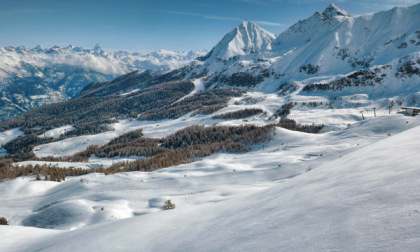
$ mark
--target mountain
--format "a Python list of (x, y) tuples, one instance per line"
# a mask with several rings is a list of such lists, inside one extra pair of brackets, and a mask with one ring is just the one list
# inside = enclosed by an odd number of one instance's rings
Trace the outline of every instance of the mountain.
[(296, 72), (299, 67), (309, 64), (319, 67), (318, 73), (345, 73), (356, 69), (365, 68), (375, 65), (385, 65), (397, 58), (402, 58), (418, 50), (418, 36), (419, 26), (415, 23), (420, 12), (420, 5), (409, 7), (398, 7), (388, 11), (352, 17), (334, 5), (330, 5), (322, 14), (316, 13), (310, 18), (297, 23), (278, 36), (273, 43), (273, 50), (282, 58), (282, 62), (277, 65), (277, 69), (286, 72)]
[[(342, 92), (362, 93), (406, 103), (419, 91), (416, 84), (419, 76), (416, 71), (420, 41), (420, 28), (417, 23), (420, 12), (420, 4), (409, 7), (397, 7), (387, 11), (356, 16), (352, 16), (335, 4), (331, 4), (322, 12), (316, 12), (310, 17), (298, 22), (276, 36), (264, 30), (252, 21), (246, 20), (224, 36), (222, 40), (206, 55), (202, 52), (175, 53), (163, 50), (146, 55), (132, 54), (126, 52), (106, 53), (98, 46), (91, 50), (70, 46), (64, 48), (56, 47), (45, 49), (38, 47), (32, 49), (20, 48), (0, 48), (3, 65), (2, 70), (2, 91), (3, 118), (8, 118), (34, 107), (52, 102), (63, 101), (75, 96), (90, 82), (90, 93), (93, 86), (97, 90), (103, 90), (111, 85), (115, 86), (101, 94), (109, 94), (119, 89), (117, 83), (107, 84), (99, 88), (101, 82), (110, 81), (118, 75), (138, 69), (154, 69), (163, 67), (173, 69), (162, 72), (154, 71), (155, 75), (165, 74), (166, 81), (178, 80), (199, 79), (205, 89), (228, 87), (269, 92), (277, 92), (280, 88), (282, 93), (292, 95), (290, 91), (295, 89), (295, 94), (309, 95), (311, 90), (319, 90), (328, 84), (330, 92), (337, 82), (346, 82), (345, 86), (341, 85), (334, 90)], [(368, 78), (363, 85), (359, 85), (358, 80), (346, 77), (361, 70), (371, 74), (364, 75), (364, 79)], [(402, 85), (408, 90), (394, 97), (395, 90)], [(138, 88), (133, 83), (123, 89), (120, 93)], [(302, 91), (302, 85), (312, 85)], [(180, 63), (186, 65), (179, 68)], [(380, 89), (380, 93), (372, 91)], [(137, 73), (143, 76), (141, 71)]]
[(310, 18), (303, 20), (299, 21), (277, 36), (272, 46), (274, 51), (281, 53), (292, 52), (289, 50), (293, 50), (300, 47), (305, 46), (305, 44), (309, 43), (317, 37), (321, 38), (326, 34), (328, 34), (332, 27), (339, 25), (341, 22), (350, 17), (348, 13), (340, 8), (334, 4), (332, 4), (321, 13), (315, 12)]
[(228, 59), (235, 56), (253, 54), (268, 49), (271, 43), (275, 38), (275, 36), (269, 32), (263, 29), (253, 22), (245, 19), (240, 25), (224, 36), (222, 40), (205, 56), (201, 58), (206, 60), (213, 59)]
[[(162, 88), (163, 83), (173, 83), (170, 85), (188, 85), (178, 89), (191, 92), (187, 99), (196, 99), (201, 91), (225, 88), (229, 89), (233, 88), (245, 91), (256, 91), (268, 94), (277, 94), (282, 102), (309, 100), (309, 102), (322, 102), (328, 108), (341, 108), (365, 105), (383, 107), (404, 105), (416, 106), (420, 98), (420, 88), (418, 84), (420, 77), (420, 27), (417, 22), (420, 15), (420, 4), (409, 7), (397, 7), (387, 11), (357, 16), (352, 16), (335, 4), (331, 4), (322, 13), (316, 12), (309, 18), (298, 22), (275, 37), (251, 21), (245, 20), (229, 33), (207, 54), (181, 67), (171, 70), (152, 70), (132, 72), (107, 82), (94, 80), (88, 85), (78, 88), (72, 87), (74, 97), (77, 91), (82, 90), (75, 98), (79, 99), (129, 94), (126, 98), (142, 93), (144, 89), (151, 90), (155, 87)], [(95, 71), (106, 70), (114, 74), (126, 70), (130, 64), (124, 65), (125, 69), (121, 69), (117, 59), (133, 59), (136, 55), (120, 53), (108, 55), (98, 47), (86, 51), (71, 46), (67, 48), (54, 47), (47, 50), (38, 47), (30, 50), (42, 55), (49, 54), (63, 56), (64, 52), (82, 52), (76, 57), (97, 57), (108, 64), (95, 64)], [(123, 106), (126, 115), (143, 114), (138, 116), (145, 119), (146, 104), (141, 102)], [(163, 119), (169, 114), (161, 107), (148, 107), (147, 118)], [(176, 54), (165, 51), (161, 51), (149, 55), (167, 60), (177, 58)], [(171, 104), (173, 112), (169, 118), (180, 115), (180, 111), (189, 112), (185, 107), (179, 111), (175, 104)], [(28, 50), (17, 48), (13, 52), (20, 55)], [(32, 68), (32, 75), (41, 75), (37, 68)], [(201, 109), (203, 105), (194, 105), (188, 109)], [(339, 102), (345, 95), (349, 102)], [(66, 87), (61, 81), (57, 86)], [(184, 54), (187, 58), (196, 54)], [(360, 101), (360, 96), (367, 97)], [(112, 119), (108, 116), (106, 120)]]
[[(265, 100), (276, 94), (277, 98), (272, 104), (263, 106), (269, 115), (284, 117), (281, 106), (286, 103), (293, 103), (292, 114), (311, 109), (322, 104), (321, 108), (329, 110), (338, 109), (355, 109), (347, 115), (353, 119), (359, 116), (360, 109), (374, 107), (379, 109), (398, 108), (402, 105), (417, 106), (420, 100), (420, 27), (417, 23), (420, 12), (420, 4), (409, 7), (397, 7), (388, 11), (357, 16), (352, 16), (335, 4), (331, 4), (322, 13), (317, 12), (307, 19), (298, 22), (275, 37), (247, 19), (230, 32), (206, 55), (176, 69), (164, 71), (160, 70), (137, 71), (123, 75), (112, 81), (103, 82), (95, 81), (84, 87), (71, 102), (59, 104), (60, 109), (50, 106), (26, 113), (23, 117), (14, 118), (13, 123), (4, 122), (2, 129), (8, 129), (26, 124), (28, 118), (32, 118), (32, 123), (25, 128), (37, 127), (36, 121), (47, 130), (54, 126), (64, 126), (68, 124), (85, 125), (90, 120), (89, 131), (101, 132), (107, 128), (96, 127), (106, 122), (112, 122), (118, 113), (120, 118), (128, 117), (146, 120), (174, 119), (194, 110), (200, 111), (209, 106), (228, 106), (226, 99), (242, 95), (231, 89), (239, 89), (243, 92), (260, 92), (265, 95), (257, 99)], [(60, 51), (78, 51), (82, 49), (70, 47), (66, 49), (55, 47), (47, 50), (37, 48), (31, 50), (46, 51), (52, 54), (60, 55)], [(104, 55), (109, 58), (117, 56), (104, 53), (100, 48), (89, 51), (89, 55)], [(171, 58), (175, 57), (173, 53), (163, 51), (152, 54)], [(76, 108), (69, 115), (66, 111), (67, 103)], [(58, 114), (53, 118), (46, 120), (44, 116), (50, 117), (52, 107)], [(318, 122), (324, 124), (322, 120), (313, 117), (310, 122)], [(150, 93), (158, 102), (149, 104), (151, 98)], [(205, 94), (212, 97), (204, 101), (200, 100)], [(56, 120), (59, 115), (66, 116), (63, 120)], [(97, 102), (96, 107), (90, 107), (91, 102)], [(342, 127), (338, 125), (328, 125), (333, 128)], [(110, 110), (110, 104), (118, 104)], [(178, 90), (171, 95), (169, 90)], [(98, 98), (107, 97), (106, 101)], [(61, 123), (53, 123), (54, 119)]]
[[(419, 147), (420, 117), (407, 115), (400, 106), (420, 106), (420, 4), (354, 17), (333, 3), (324, 10), (296, 23), (274, 38), (248, 19), (226, 35), (209, 53), (175, 69), (136, 70), (107, 81), (93, 81), (83, 87), (72, 99), (35, 108), (13, 118), (0, 122), (0, 215), (12, 225), (0, 228), (0, 232), (8, 234), (0, 244), (1, 251), (43, 251), (106, 250), (175, 251), (276, 250), (294, 251), (317, 250), (372, 251), (395, 250), (417, 251), (420, 244), (418, 219), (419, 213), (419, 173), (417, 157)], [(107, 54), (96, 47), (88, 57)], [(174, 205), (171, 211), (163, 207), (169, 199)], [(155, 53), (175, 57), (165, 51)], [(50, 49), (53, 54), (61, 49), (57, 47)], [(130, 55), (121, 51), (115, 55)]]
[(152, 69), (174, 69), (188, 63), (197, 57), (204, 55), (205, 51), (176, 52), (163, 50), (144, 55), (122, 51), (114, 53), (108, 53), (103, 51), (98, 44), (92, 49), (84, 49), (79, 47), (70, 46), (64, 48), (57, 46), (50, 48), (44, 48), (40, 46), (30, 49), (23, 47), (0, 47), (0, 90), (1, 94), (0, 109), (0, 119), (10, 118), (30, 109), (47, 104), (67, 100), (78, 94), (83, 87), (92, 82), (110, 81), (118, 76), (135, 70)]
[[(205, 57), (201, 57), (190, 65), (190, 70), (184, 72), (185, 79), (201, 77), (202, 84), (207, 89), (225, 87), (259, 91), (270, 93), (279, 91), (283, 94), (290, 94), (285, 99), (291, 99), (297, 95), (312, 95), (314, 89), (319, 99), (327, 99), (329, 103), (333, 103), (337, 97), (344, 93), (352, 95), (362, 93), (377, 100), (383, 107), (397, 103), (415, 105), (419, 97), (419, 66), (420, 27), (417, 20), (420, 15), (420, 4), (408, 7), (396, 7), (387, 11), (356, 16), (352, 16), (335, 4), (331, 4), (322, 12), (316, 12), (309, 18), (299, 21), (274, 38), (248, 19), (226, 35)], [(326, 95), (317, 92), (329, 85)], [(304, 90), (304, 85), (310, 85)], [(259, 34), (254, 36), (248, 34)]]

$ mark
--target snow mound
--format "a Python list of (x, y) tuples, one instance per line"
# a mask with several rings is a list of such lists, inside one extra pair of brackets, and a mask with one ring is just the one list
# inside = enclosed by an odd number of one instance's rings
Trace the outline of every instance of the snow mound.
[(68, 200), (70, 201), (56, 202), (44, 206), (34, 213), (23, 220), (22, 224), (25, 226), (64, 230), (73, 230), (85, 226), (103, 222), (109, 220), (114, 220), (132, 217), (132, 212), (127, 201), (120, 200), (114, 201), (105, 200), (97, 202), (85, 200)]

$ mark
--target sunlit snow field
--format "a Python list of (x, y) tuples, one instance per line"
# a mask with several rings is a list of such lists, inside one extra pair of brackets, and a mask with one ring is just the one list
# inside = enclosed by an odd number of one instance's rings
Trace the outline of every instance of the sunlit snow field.
[[(420, 132), (420, 118), (398, 114), (388, 115), (384, 114), (354, 124), (343, 129), (319, 134), (309, 134), (277, 128), (272, 141), (263, 145), (255, 146), (251, 152), (240, 154), (219, 153), (190, 164), (176, 166), (148, 173), (140, 172), (121, 173), (107, 176), (95, 173), (76, 177), (67, 177), (66, 182), (35, 181), (34, 175), (0, 183), (0, 216), (7, 216), (10, 226), (0, 226), (1, 239), (0, 251), (26, 251), (30, 250), (63, 251), (90, 251), (94, 250), (115, 251), (162, 251), (171, 250), (186, 251), (209, 250), (275, 250), (280, 247), (285, 250), (363, 250), (371, 248), (389, 250), (404, 248), (411, 251), (419, 244), (420, 218), (418, 153)], [(150, 124), (125, 121), (115, 125), (113, 134), (142, 127), (147, 137), (163, 137), (192, 122), (181, 119)], [(163, 212), (160, 208), (168, 198), (177, 205), (174, 210)], [(93, 142), (104, 137), (90, 136)], [(207, 125), (215, 123), (209, 119)], [(263, 119), (256, 117), (255, 122)]]

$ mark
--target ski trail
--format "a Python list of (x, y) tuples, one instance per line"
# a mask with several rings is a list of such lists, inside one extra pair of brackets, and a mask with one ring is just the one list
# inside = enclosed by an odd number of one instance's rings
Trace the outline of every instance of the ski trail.
[(190, 97), (197, 93), (197, 92), (201, 91), (205, 89), (204, 83), (202, 79), (195, 79), (194, 78), (193, 83), (195, 86), (194, 90), (188, 94), (171, 104), (175, 104), (183, 100), (188, 97)]

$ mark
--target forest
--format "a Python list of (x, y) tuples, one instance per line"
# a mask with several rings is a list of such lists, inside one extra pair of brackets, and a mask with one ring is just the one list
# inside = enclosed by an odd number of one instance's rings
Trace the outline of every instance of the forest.
[(214, 126), (208, 127), (195, 125), (180, 130), (175, 133), (161, 139), (143, 138), (142, 130), (138, 130), (129, 132), (114, 139), (104, 146), (91, 146), (86, 150), (71, 156), (59, 158), (52, 157), (38, 158), (31, 156), (34, 160), (55, 161), (68, 161), (73, 162), (86, 161), (93, 155), (100, 157), (131, 156), (135, 156), (144, 157), (131, 162), (123, 162), (115, 164), (105, 170), (103, 167), (96, 169), (85, 169), (75, 168), (67, 169), (48, 166), (34, 166), (30, 165), (24, 166), (15, 166), (12, 162), (21, 161), (10, 157), (0, 159), (0, 180), (10, 179), (31, 174), (37, 175), (37, 180), (41, 173), (46, 180), (61, 181), (67, 176), (79, 175), (94, 172), (101, 172), (107, 174), (131, 171), (151, 171), (171, 166), (193, 162), (200, 158), (204, 157), (220, 152), (236, 153), (249, 151), (253, 145), (261, 144), (270, 140), (275, 127), (274, 125), (269, 125), (262, 127), (252, 125), (236, 126)]

